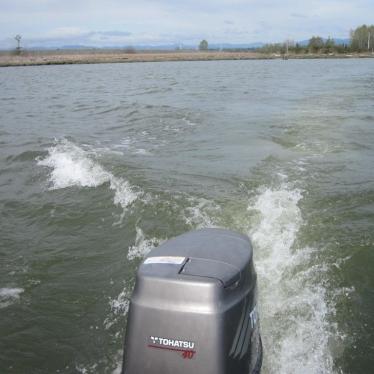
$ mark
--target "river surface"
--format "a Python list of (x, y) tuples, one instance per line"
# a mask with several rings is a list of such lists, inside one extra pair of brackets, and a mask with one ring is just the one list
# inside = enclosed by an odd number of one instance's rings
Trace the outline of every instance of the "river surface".
[(263, 374), (372, 373), (374, 361), (374, 59), (342, 60), (175, 62), (2, 68), (0, 72), (0, 373), (119, 373), (127, 310), (136, 270), (146, 253), (160, 242), (189, 230), (204, 227), (224, 227), (250, 235), (253, 243), (258, 277), (261, 326), (265, 353)]

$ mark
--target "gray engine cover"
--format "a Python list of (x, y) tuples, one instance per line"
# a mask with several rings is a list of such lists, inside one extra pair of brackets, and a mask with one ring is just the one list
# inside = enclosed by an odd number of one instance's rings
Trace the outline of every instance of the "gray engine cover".
[(153, 249), (138, 269), (135, 287), (131, 300), (125, 342), (125, 351), (123, 373), (130, 374), (244, 374), (259, 372), (261, 364), (261, 349), (257, 311), (256, 307), (257, 299), (256, 275), (253, 263), (251, 244), (248, 237), (224, 229), (203, 229), (178, 236)]

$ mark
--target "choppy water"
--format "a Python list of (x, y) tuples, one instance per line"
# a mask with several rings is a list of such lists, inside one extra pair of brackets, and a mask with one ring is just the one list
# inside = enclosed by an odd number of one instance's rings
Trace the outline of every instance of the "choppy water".
[(113, 373), (119, 370), (128, 299), (139, 262), (150, 249), (167, 238), (198, 227), (221, 226), (249, 234), (254, 242), (256, 264), (259, 276), (260, 310), (265, 353), (264, 373), (370, 373), (374, 364), (374, 247), (374, 60), (317, 61), (245, 61), (160, 63), (2, 68), (0, 75), (0, 373)]

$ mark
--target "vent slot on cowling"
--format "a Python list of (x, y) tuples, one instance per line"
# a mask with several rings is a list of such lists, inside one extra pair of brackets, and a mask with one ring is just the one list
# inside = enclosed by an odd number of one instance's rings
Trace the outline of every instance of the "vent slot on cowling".
[(250, 321), (250, 311), (251, 305), (249, 297), (246, 297), (243, 307), (240, 319), (238, 326), (230, 351), (229, 355), (234, 359), (241, 358), (245, 355), (248, 349), (252, 327)]

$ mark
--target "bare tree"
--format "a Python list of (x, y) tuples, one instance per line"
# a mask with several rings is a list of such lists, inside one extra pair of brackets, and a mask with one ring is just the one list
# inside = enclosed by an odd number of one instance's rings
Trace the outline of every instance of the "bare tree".
[(13, 38), (17, 41), (16, 53), (17, 52), (19, 54), (21, 50), (20, 41), (21, 43), (22, 36), (18, 34)]

